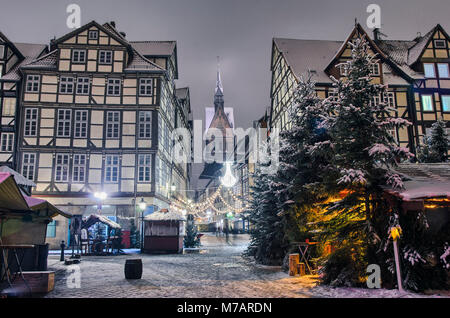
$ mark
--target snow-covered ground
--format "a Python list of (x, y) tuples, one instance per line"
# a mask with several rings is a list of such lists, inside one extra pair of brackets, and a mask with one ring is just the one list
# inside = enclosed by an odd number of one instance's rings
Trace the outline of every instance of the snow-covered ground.
[[(350, 288), (339, 288), (335, 289), (324, 286), (316, 286), (317, 278), (312, 276), (296, 277), (291, 277), (282, 271), (280, 267), (272, 266), (262, 266), (242, 257), (242, 253), (248, 244), (248, 237), (241, 235), (234, 237), (230, 235), (230, 242), (226, 242), (225, 238), (207, 235), (202, 238), (203, 248), (200, 254), (166, 255), (146, 255), (130, 254), (118, 256), (97, 256), (83, 257), (79, 265), (80, 275), (80, 288), (69, 288), (74, 281), (71, 269), (60, 263), (58, 255), (49, 255), (49, 270), (56, 270), (55, 290), (45, 297), (168, 297), (185, 298), (198, 297), (203, 298), (214, 297), (218, 298), (225, 297), (237, 298), (244, 297), (272, 298), (347, 297), (430, 297), (411, 293), (401, 294), (394, 290), (374, 290)], [(142, 258), (143, 264), (143, 276), (141, 280), (125, 280), (124, 275), (124, 265), (126, 258)]]

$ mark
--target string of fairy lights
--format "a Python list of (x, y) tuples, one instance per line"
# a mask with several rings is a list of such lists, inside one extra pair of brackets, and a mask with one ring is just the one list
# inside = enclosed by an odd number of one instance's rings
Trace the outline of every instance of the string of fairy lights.
[[(227, 193), (233, 200), (235, 204), (230, 204), (222, 195), (223, 186), (221, 185), (216, 189), (217, 190), (204, 200), (204, 201), (196, 203), (189, 200), (185, 200), (182, 198), (177, 198), (172, 201), (170, 208), (177, 212), (183, 213), (187, 213), (192, 214), (199, 217), (210, 209), (218, 214), (222, 214), (233, 213), (238, 214), (246, 210), (247, 208), (246, 204), (240, 199), (229, 189), (227, 189)], [(216, 207), (214, 202), (218, 199), (224, 204), (225, 210), (221, 210)]]

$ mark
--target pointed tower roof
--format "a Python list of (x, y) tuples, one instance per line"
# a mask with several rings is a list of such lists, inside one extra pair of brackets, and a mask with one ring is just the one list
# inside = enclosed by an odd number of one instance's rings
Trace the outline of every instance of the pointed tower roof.
[(220, 67), (220, 59), (218, 55), (217, 60), (217, 72), (216, 85), (214, 99), (215, 111), (218, 112), (216, 111), (220, 108), (224, 109), (223, 91), (223, 88), (221, 80)]

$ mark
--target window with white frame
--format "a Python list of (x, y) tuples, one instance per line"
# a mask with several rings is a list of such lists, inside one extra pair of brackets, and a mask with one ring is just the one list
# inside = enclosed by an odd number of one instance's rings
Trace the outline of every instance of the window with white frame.
[(69, 164), (69, 154), (57, 154), (55, 160), (55, 182), (67, 182), (68, 180)]
[(35, 176), (36, 153), (24, 153), (23, 155), (22, 168), (22, 175), (26, 178), (33, 181)]
[(100, 50), (99, 53), (99, 63), (102, 64), (112, 64), (112, 54), (113, 52), (109, 50)]
[(85, 63), (86, 61), (86, 50), (74, 49), (72, 51), (72, 62), (75, 63)]
[(138, 181), (141, 182), (150, 182), (151, 180), (151, 154), (139, 154), (138, 159)]
[(13, 151), (14, 139), (14, 133), (2, 133), (1, 136), (0, 144), (0, 148), (2, 152), (11, 152)]
[(77, 88), (76, 93), (80, 95), (87, 95), (89, 94), (90, 84), (90, 79), (87, 77), (78, 77), (77, 80)]
[(98, 38), (98, 31), (96, 30), (90, 30), (88, 34), (88, 39), (91, 40), (97, 40)]
[(119, 156), (117, 155), (107, 155), (105, 159), (105, 182), (109, 182), (113, 183), (114, 182), (118, 182), (119, 174)]
[(1, 60), (4, 56), (4, 50), (5, 46), (4, 45), (0, 45), (0, 58)]
[(74, 182), (81, 183), (85, 182), (86, 168), (86, 155), (84, 154), (74, 154), (73, 157), (73, 164), (72, 181)]
[(120, 112), (118, 111), (108, 111), (107, 113), (106, 128), (106, 137), (109, 139), (114, 139), (119, 138), (120, 120)]
[(38, 109), (36, 108), (27, 108), (26, 110), (25, 108), (24, 121), (24, 136), (29, 137), (36, 136), (37, 131), (38, 113)]
[(395, 127), (391, 129), (389, 129), (386, 131), (390, 134), (388, 135), (391, 135), (395, 143), (397, 143), (398, 142), (397, 137), (397, 131)]
[(380, 65), (379, 63), (375, 63), (371, 65), (371, 72), (370, 72), (372, 76), (379, 76), (380, 74)]
[(395, 107), (396, 103), (395, 102), (395, 93), (393, 92), (385, 92), (384, 95), (384, 102), (390, 107)]
[(151, 136), (151, 111), (140, 111), (139, 114), (139, 138), (150, 138)]
[(422, 110), (425, 111), (433, 111), (434, 109), (433, 103), (433, 99), (432, 95), (422, 95), (421, 100), (422, 98)]
[(434, 45), (435, 49), (445, 49), (446, 47), (446, 40), (440, 39), (435, 39), (434, 41)]
[(3, 73), (3, 64), (0, 64), (0, 79), (2, 77)]
[(107, 80), (107, 95), (112, 96), (119, 96), (120, 94), (121, 79), (115, 79), (111, 78)]
[(26, 92), (39, 92), (40, 82), (40, 75), (27, 75), (26, 90)]
[(435, 67), (434, 63), (424, 63), (424, 74), (426, 78), (436, 78)]
[(139, 81), (139, 94), (142, 96), (152, 96), (153, 92), (153, 80), (150, 78), (141, 78)]
[(446, 63), (438, 63), (437, 65), (439, 77), (442, 78), (449, 78), (449, 65)]
[(74, 78), (72, 77), (61, 77), (60, 79), (59, 92), (62, 94), (73, 94), (74, 90)]
[(71, 110), (69, 109), (59, 109), (57, 115), (57, 137), (70, 137), (71, 129)]
[(12, 98), (4, 97), (3, 100), (2, 111), (2, 115), (5, 116), (13, 116), (15, 115), (16, 107), (16, 98)]
[(75, 110), (74, 119), (75, 130), (74, 131), (74, 137), (77, 138), (87, 138), (88, 112), (87, 110)]

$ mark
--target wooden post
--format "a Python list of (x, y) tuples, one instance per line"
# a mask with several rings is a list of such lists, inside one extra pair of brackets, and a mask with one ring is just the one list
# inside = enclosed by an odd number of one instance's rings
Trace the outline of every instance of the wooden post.
[(302, 276), (306, 275), (306, 268), (305, 263), (299, 263), (298, 266), (298, 272), (300, 276)]
[(298, 274), (299, 255), (298, 253), (297, 253), (295, 254), (290, 254), (289, 257), (289, 274), (290, 276), (294, 276)]

